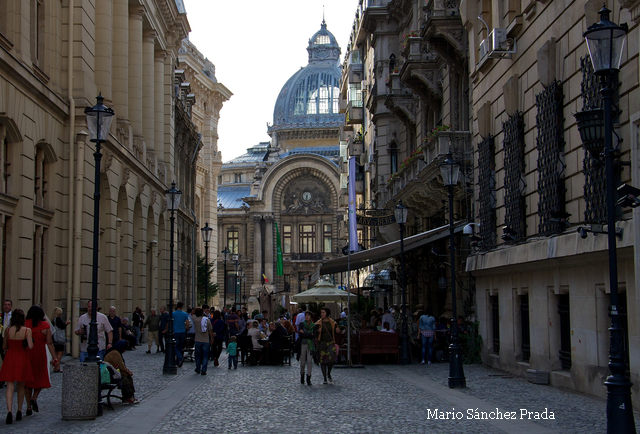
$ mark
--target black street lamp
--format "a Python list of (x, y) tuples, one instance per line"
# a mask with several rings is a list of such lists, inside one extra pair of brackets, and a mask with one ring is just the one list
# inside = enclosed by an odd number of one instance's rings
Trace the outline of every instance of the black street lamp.
[(174, 181), (169, 189), (165, 191), (166, 200), (167, 204), (167, 208), (170, 212), (171, 231), (170, 240), (170, 262), (169, 285), (169, 311), (168, 331), (166, 341), (165, 359), (163, 369), (163, 374), (177, 374), (176, 356), (173, 323), (173, 282), (174, 260), (174, 220), (175, 222), (174, 212), (178, 210), (182, 192), (177, 189)]
[(91, 363), (99, 363), (98, 352), (97, 296), (98, 274), (99, 242), (100, 227), (99, 222), (100, 194), (100, 165), (102, 156), (101, 151), (101, 142), (107, 142), (110, 128), (113, 119), (114, 113), (113, 109), (106, 107), (103, 103), (104, 99), (100, 93), (97, 98), (97, 104), (92, 107), (88, 107), (84, 110), (87, 120), (87, 125), (90, 135), (90, 141), (96, 143), (95, 153), (94, 151), (95, 169), (94, 208), (93, 249), (92, 280), (92, 298), (91, 317), (86, 362)]
[(240, 300), (239, 299), (239, 273), (240, 265), (239, 261), (240, 255), (236, 254), (237, 255), (233, 255), (234, 265), (234, 272), (235, 270), (234, 279), (234, 305), (238, 308)]
[(403, 205), (401, 199), (398, 204), (394, 209), (396, 221), (399, 225), (400, 234), (401, 262), (402, 286), (402, 306), (401, 310), (402, 318), (402, 325), (400, 339), (400, 363), (404, 365), (411, 364), (410, 347), (410, 342), (408, 332), (406, 309), (406, 279), (405, 272), (404, 249), (404, 226), (407, 220), (408, 213), (408, 209)]
[(205, 246), (205, 268), (206, 272), (205, 293), (204, 291), (205, 299), (205, 304), (209, 305), (208, 304), (208, 292), (209, 280), (208, 257), (208, 247), (211, 237), (213, 229), (209, 226), (207, 221), (201, 231), (202, 235)]
[(605, 383), (607, 390), (607, 433), (636, 433), (631, 396), (632, 383), (626, 375), (625, 348), (623, 331), (620, 326), (620, 315), (618, 309), (618, 288), (615, 220), (614, 159), (615, 151), (612, 144), (613, 121), (612, 116), (612, 98), (614, 90), (609, 83), (617, 77), (628, 28), (626, 24), (618, 25), (609, 20), (609, 11), (604, 4), (600, 12), (600, 21), (588, 27), (588, 30), (584, 33), (595, 74), (602, 77), (602, 86), (600, 90), (603, 100), (604, 122), (604, 147), (606, 182), (607, 226), (611, 316), (609, 356), (609, 368), (611, 372)]
[(223, 277), (224, 281), (223, 290), (224, 288), (223, 305), (223, 310), (226, 306), (227, 288), (227, 262), (230, 251), (229, 251), (228, 247), (224, 247), (226, 248), (221, 252), (223, 253), (224, 275)]
[(440, 166), (441, 173), (444, 185), (448, 187), (449, 215), (450, 260), (451, 280), (452, 308), (451, 343), (449, 348), (450, 356), (450, 371), (448, 381), (449, 388), (462, 388), (466, 387), (466, 380), (464, 374), (462, 360), (462, 353), (459, 341), (457, 317), (455, 261), (455, 254), (453, 200), (453, 188), (458, 182), (460, 167), (458, 163), (452, 159), (450, 152), (445, 160)]

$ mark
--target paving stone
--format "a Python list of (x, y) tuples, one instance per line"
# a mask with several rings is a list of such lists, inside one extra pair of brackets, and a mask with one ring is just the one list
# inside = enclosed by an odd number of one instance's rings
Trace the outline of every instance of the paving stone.
[[(116, 404), (114, 411), (105, 410), (103, 416), (93, 421), (62, 421), (60, 417), (61, 375), (52, 374), (52, 388), (42, 391), (39, 400), (40, 412), (10, 426), (0, 425), (0, 432), (23, 433), (74, 433), (104, 432), (113, 427), (121, 427), (123, 432), (194, 433), (220, 429), (222, 422), (225, 431), (260, 433), (301, 433), (320, 432), (343, 433), (421, 433), (444, 432), (469, 433), (534, 432), (591, 433), (606, 431), (605, 401), (595, 397), (569, 392), (548, 386), (534, 385), (521, 378), (504, 376), (505, 373), (480, 365), (464, 366), (468, 388), (451, 391), (447, 386), (448, 364), (398, 366), (394, 365), (366, 365), (364, 369), (333, 369), (334, 384), (323, 385), (320, 368), (314, 365), (311, 387), (299, 383), (299, 365), (294, 361), (291, 367), (239, 366), (237, 370), (227, 370), (226, 356), (222, 357), (220, 367), (209, 365), (208, 376), (195, 375), (193, 363), (185, 363), (176, 376), (162, 376), (163, 354), (145, 354), (144, 349), (124, 354), (126, 363), (134, 373), (136, 396), (143, 402), (135, 406)], [(494, 421), (467, 419), (467, 409), (454, 404), (461, 402), (518, 413), (523, 408), (533, 411), (553, 411), (555, 420)], [(443, 411), (462, 411), (463, 419), (435, 419), (428, 415), (436, 409)]]

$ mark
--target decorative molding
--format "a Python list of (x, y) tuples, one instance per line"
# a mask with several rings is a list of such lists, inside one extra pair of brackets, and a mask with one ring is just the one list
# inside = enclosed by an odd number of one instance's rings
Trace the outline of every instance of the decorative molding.
[(128, 182), (130, 178), (131, 174), (131, 170), (128, 166), (124, 166), (122, 173), (121, 186), (125, 186)]
[(101, 169), (101, 173), (107, 173), (108, 171), (111, 167), (113, 162), (114, 156), (114, 155), (110, 150), (106, 149), (104, 152), (103, 159), (102, 158), (103, 164)]

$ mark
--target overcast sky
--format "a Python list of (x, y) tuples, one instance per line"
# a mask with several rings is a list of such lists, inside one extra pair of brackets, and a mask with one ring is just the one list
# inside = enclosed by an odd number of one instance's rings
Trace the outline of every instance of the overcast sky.
[(247, 148), (270, 139), (267, 133), (267, 123), (273, 123), (273, 111), (276, 99), (285, 82), (297, 71), (308, 64), (307, 41), (320, 27), (323, 17), (323, 7), (328, 30), (334, 35), (341, 48), (343, 60), (359, 0), (245, 0), (241, 1), (219, 0), (184, 0), (188, 19), (191, 27), (190, 40), (216, 66), (216, 78), (234, 94), (223, 106), (218, 130), (219, 138), (218, 144), (224, 162), (243, 154)]

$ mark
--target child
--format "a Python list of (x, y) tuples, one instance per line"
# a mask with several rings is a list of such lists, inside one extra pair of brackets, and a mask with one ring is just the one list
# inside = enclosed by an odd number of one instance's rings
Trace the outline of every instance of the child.
[(229, 339), (229, 344), (227, 345), (226, 352), (228, 355), (228, 369), (232, 369), (231, 368), (233, 362), (234, 368), (235, 369), (237, 369), (237, 348), (236, 337), (232, 335)]

